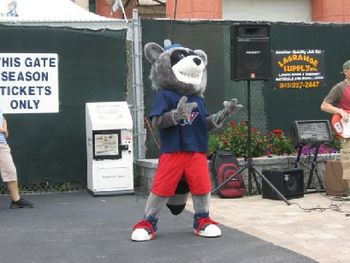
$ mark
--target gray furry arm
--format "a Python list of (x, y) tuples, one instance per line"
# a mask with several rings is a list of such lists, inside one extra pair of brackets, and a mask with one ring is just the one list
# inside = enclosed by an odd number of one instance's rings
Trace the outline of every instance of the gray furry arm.
[(188, 97), (184, 96), (182, 97), (181, 97), (178, 103), (177, 108), (163, 114), (159, 116), (154, 116), (152, 119), (152, 126), (157, 129), (162, 128), (166, 128), (177, 125), (180, 121), (185, 120), (189, 118), (193, 109), (197, 107), (197, 102), (187, 103), (187, 98)]
[(216, 120), (216, 114), (211, 114), (213, 115), (208, 116), (206, 119), (208, 130), (209, 131), (215, 130), (216, 129), (222, 127), (222, 124), (224, 123), (217, 123)]
[[(174, 126), (178, 124), (174, 116), (174, 112), (170, 111), (160, 116), (154, 116), (152, 119), (152, 127), (155, 129), (159, 129), (166, 128)], [(209, 115), (206, 119), (208, 130), (209, 131), (222, 127), (223, 122), (219, 123), (216, 122), (216, 114)]]
[(235, 112), (243, 107), (243, 105), (237, 103), (237, 99), (234, 98), (229, 101), (224, 101), (223, 104), (224, 108), (216, 113), (209, 116), (207, 119), (208, 131), (213, 130), (213, 129), (222, 127), (223, 123), (224, 123), (225, 119)]
[(159, 129), (171, 127), (177, 125), (177, 121), (175, 119), (174, 115), (174, 111), (169, 111), (160, 116), (154, 116), (152, 119), (152, 127), (156, 129)]

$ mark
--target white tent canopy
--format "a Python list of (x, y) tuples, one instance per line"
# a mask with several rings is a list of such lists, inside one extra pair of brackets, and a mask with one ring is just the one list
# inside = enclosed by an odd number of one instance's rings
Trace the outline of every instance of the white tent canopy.
[[(27, 25), (60, 26), (64, 26), (78, 28), (101, 29), (105, 28), (112, 29), (122, 29), (127, 28), (127, 22), (122, 19), (116, 19), (99, 16), (84, 9), (69, 0), (0, 0), (0, 11), (2, 14), (0, 17), (0, 23), (5, 24)], [(7, 12), (9, 14), (17, 13), (17, 16), (6, 16)], [(15, 11), (10, 9), (15, 6)], [(7, 7), (11, 10), (6, 10)]]

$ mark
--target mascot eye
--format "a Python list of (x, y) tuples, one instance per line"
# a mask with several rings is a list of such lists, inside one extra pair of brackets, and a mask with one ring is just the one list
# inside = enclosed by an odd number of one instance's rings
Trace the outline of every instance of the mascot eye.
[(171, 55), (170, 60), (171, 58), (171, 64), (172, 66), (179, 62), (181, 60), (188, 56), (188, 53), (184, 50), (175, 50)]
[(187, 56), (185, 55), (187, 54), (185, 54), (181, 52), (176, 52), (178, 53), (174, 54), (176, 60), (177, 59), (179, 61)]

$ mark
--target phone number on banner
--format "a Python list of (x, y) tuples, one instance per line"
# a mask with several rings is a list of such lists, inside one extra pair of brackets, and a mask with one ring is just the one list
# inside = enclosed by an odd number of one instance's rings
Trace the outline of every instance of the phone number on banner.
[(278, 87), (281, 89), (293, 89), (310, 88), (319, 88), (320, 86), (320, 81), (307, 81), (305, 82), (299, 81), (295, 82), (280, 82), (278, 83)]

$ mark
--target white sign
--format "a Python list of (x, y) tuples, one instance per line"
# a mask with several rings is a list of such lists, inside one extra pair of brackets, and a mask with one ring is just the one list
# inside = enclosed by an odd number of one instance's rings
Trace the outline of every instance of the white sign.
[(58, 76), (58, 55), (51, 53), (0, 53), (0, 107), (3, 113), (54, 113), (59, 111)]

